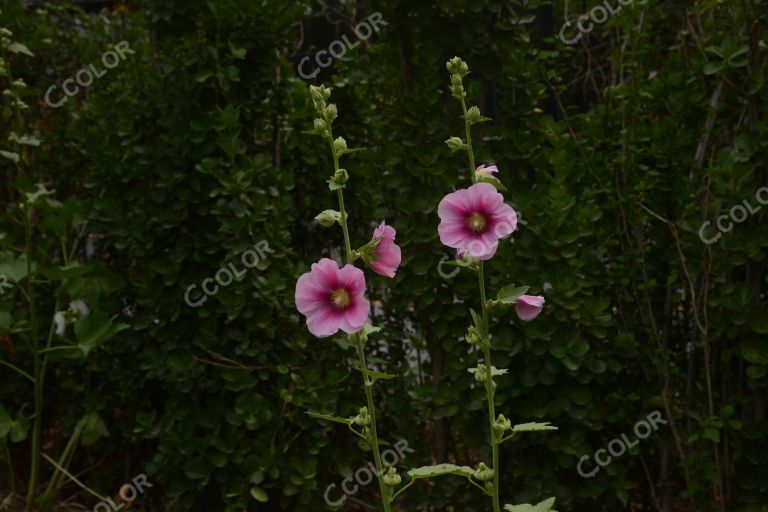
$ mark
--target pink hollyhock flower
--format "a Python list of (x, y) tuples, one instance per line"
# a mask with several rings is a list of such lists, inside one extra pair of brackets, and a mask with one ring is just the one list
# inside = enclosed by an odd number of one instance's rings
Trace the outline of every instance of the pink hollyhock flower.
[(353, 333), (362, 329), (368, 318), (370, 303), (364, 296), (366, 288), (363, 271), (349, 264), (340, 269), (334, 260), (324, 258), (311, 266), (311, 271), (300, 276), (296, 284), (295, 298), (297, 309), (306, 317), (308, 330), (317, 337), (326, 337), (336, 333), (340, 329), (347, 333)]
[(382, 238), (376, 246), (374, 251), (376, 259), (368, 262), (376, 273), (391, 278), (395, 276), (395, 273), (401, 262), (401, 250), (399, 246), (395, 244), (396, 230), (392, 227), (383, 222), (373, 230), (372, 238)]
[(496, 253), (498, 240), (512, 233), (517, 227), (517, 216), (512, 207), (504, 203), (504, 198), (491, 183), (479, 182), (466, 189), (461, 189), (447, 195), (438, 204), (438, 214), (441, 220), (438, 230), (441, 242), (445, 245), (458, 249), (461, 254), (469, 255), (482, 260), (488, 260)]
[(497, 167), (495, 165), (489, 166), (481, 165), (476, 168), (476, 174), (487, 175), (485, 176), (490, 176), (498, 171)]
[(543, 296), (521, 295), (516, 302), (516, 311), (520, 319), (525, 321), (529, 321), (535, 318), (542, 310), (545, 300)]

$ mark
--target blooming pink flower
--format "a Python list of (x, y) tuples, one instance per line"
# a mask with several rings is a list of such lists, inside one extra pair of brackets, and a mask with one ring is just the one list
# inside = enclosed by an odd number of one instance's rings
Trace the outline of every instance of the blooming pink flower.
[(369, 262), (370, 265), (376, 273), (391, 278), (395, 276), (395, 273), (401, 262), (401, 250), (399, 246), (395, 244), (396, 230), (392, 227), (383, 222), (373, 230), (372, 238), (381, 238), (375, 248), (375, 252), (376, 259)]
[(317, 337), (326, 337), (336, 333), (340, 329), (347, 333), (353, 333), (362, 329), (368, 318), (370, 303), (364, 296), (366, 288), (363, 271), (349, 264), (340, 269), (334, 260), (324, 258), (311, 266), (311, 271), (300, 276), (296, 284), (295, 299), (297, 308), (306, 318), (309, 331)]
[(516, 302), (516, 311), (520, 319), (528, 322), (538, 316), (542, 309), (545, 301), (544, 296), (521, 295)]
[(488, 260), (496, 253), (498, 240), (512, 233), (517, 227), (517, 216), (512, 207), (504, 203), (504, 198), (491, 183), (479, 182), (466, 189), (461, 189), (447, 195), (438, 204), (438, 214), (441, 220), (438, 230), (441, 242), (445, 245), (458, 249), (460, 253), (472, 256), (482, 260)]
[(476, 174), (487, 175), (485, 176), (490, 176), (498, 171), (497, 167), (495, 165), (489, 166), (481, 165), (476, 168)]

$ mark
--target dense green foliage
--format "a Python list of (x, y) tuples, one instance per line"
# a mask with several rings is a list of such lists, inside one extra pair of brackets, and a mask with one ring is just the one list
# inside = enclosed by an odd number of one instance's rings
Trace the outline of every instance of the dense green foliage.
[[(522, 281), (547, 298), (544, 314), (529, 325), (494, 309), (494, 365), (511, 370), (498, 380), (497, 410), (515, 422), (551, 420), (559, 431), (519, 438), (502, 446), (503, 500), (512, 504), (556, 496), (559, 510), (691, 510), (768, 511), (766, 393), (768, 381), (767, 225), (765, 206), (710, 245), (698, 236), (703, 222), (710, 221), (705, 238), (716, 235), (716, 219), (746, 199), (757, 210), (756, 192), (767, 184), (765, 2), (633, 2), (570, 47), (557, 37), (566, 6), (536, 0), (336, 3), (229, 0), (152, 0), (96, 15), (65, 6), (28, 11), (15, 1), (1, 7), (0, 22), (35, 55), (4, 54), (15, 76), (25, 79), (23, 122), (40, 146), (6, 141), (20, 127), (6, 95), (1, 101), (0, 150), (21, 153), (19, 165), (0, 156), (0, 269), (15, 285), (0, 296), (0, 359), (32, 374), (32, 340), (49, 332), (54, 312), (83, 297), (96, 317), (126, 328), (76, 356), (53, 351), (42, 402), (42, 451), (58, 461), (75, 430), (83, 436), (68, 468), (90, 487), (112, 495), (136, 474), (146, 473), (155, 486), (136, 505), (150, 510), (303, 510), (324, 510), (323, 491), (368, 462), (346, 429), (305, 416), (309, 408), (349, 417), (364, 403), (353, 367), (356, 353), (343, 337), (319, 340), (309, 335), (293, 304), (295, 279), (322, 255), (340, 256), (341, 238), (311, 224), (315, 214), (336, 204), (325, 182), (332, 167), (324, 143), (301, 132), (312, 127), (307, 83), (328, 83), (341, 112), (336, 129), (352, 147), (367, 148), (344, 161), (351, 177), (347, 208), (395, 226), (404, 260), (395, 280), (369, 279), (375, 324), (384, 330), (369, 341), (369, 362), (399, 378), (376, 385), (380, 437), (390, 444), (403, 439), (414, 449), (401, 464), (401, 470), (441, 462), (472, 466), (488, 457), (483, 395), (466, 373), (478, 357), (463, 338), (476, 277), (438, 264), (454, 255), (438, 242), (435, 207), (444, 194), (467, 178), (466, 169), (442, 141), (464, 131), (447, 87), (446, 59), (458, 54), (471, 64), (467, 98), (495, 121), (480, 128), (478, 162), (495, 162), (522, 223), (489, 264), (490, 289)], [(30, 381), (0, 365), (0, 501), (14, 489), (17, 506), (26, 491), (35, 399)], [(416, 484), (398, 501), (403, 510), (484, 510), (487, 500), (457, 477)], [(44, 92), (125, 39), (136, 53), (57, 110), (44, 105)], [(656, 409), (670, 422), (591, 478), (580, 477), (575, 465), (598, 450)], [(305, 55), (313, 56), (375, 11), (388, 24), (308, 82), (296, 68)], [(186, 304), (185, 291), (231, 264), (242, 270), (241, 255), (263, 240), (271, 250), (239, 280), (221, 289), (196, 308)], [(38, 184), (53, 192), (29, 203), (33, 267), (38, 274), (39, 328), (30, 330), (21, 200)], [(353, 246), (369, 240), (373, 226), (353, 225)], [(373, 484), (361, 488), (353, 500), (375, 504)], [(65, 271), (68, 250), (87, 271)], [(595, 5), (567, 5), (569, 20)], [(54, 467), (43, 461), (40, 486), (47, 485)], [(60, 500), (81, 491), (65, 479)], [(97, 500), (82, 492), (76, 501), (93, 506)]]

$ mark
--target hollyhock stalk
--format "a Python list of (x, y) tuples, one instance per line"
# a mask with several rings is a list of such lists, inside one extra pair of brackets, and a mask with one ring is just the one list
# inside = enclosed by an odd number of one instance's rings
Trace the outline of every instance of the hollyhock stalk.
[[(383, 482), (384, 475), (377, 432), (376, 415), (372, 392), (373, 382), (365, 372), (361, 372), (362, 376), (367, 403), (368, 413), (370, 417), (370, 429), (371, 437), (370, 444), (377, 472), (377, 478), (379, 485), (384, 512), (391, 512), (389, 493), (389, 487)], [(347, 222), (347, 215), (344, 201), (343, 188), (339, 187), (337, 192), (340, 216), (340, 223), (344, 238), (346, 258), (346, 263), (353, 264), (354, 259)], [(356, 347), (361, 370), (368, 368), (364, 349), (364, 343), (359, 333), (349, 334), (349, 338)], [(332, 119), (326, 118), (328, 139), (334, 164), (334, 175), (338, 174), (340, 169), (338, 153), (334, 143), (334, 139), (331, 125)]]
[[(484, 363), (489, 374), (485, 381), (485, 388), (488, 405), (489, 427), (492, 449), (493, 491), (491, 498), (494, 512), (500, 512), (499, 483), (499, 444), (494, 433), (495, 411), (495, 392), (491, 373), (492, 362), (489, 335), (488, 304), (486, 293), (484, 271), (484, 260), (478, 260), (478, 278), (481, 306), (482, 329), (481, 334)], [(463, 94), (459, 97), (464, 117), (468, 161), (470, 173), (473, 183), (477, 182), (475, 174), (476, 169), (471, 137), (471, 123)]]

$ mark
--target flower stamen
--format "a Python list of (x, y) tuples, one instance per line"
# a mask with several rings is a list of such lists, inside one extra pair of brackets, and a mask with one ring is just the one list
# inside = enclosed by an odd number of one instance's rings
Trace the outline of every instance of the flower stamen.
[(481, 214), (476, 212), (472, 214), (468, 217), (467, 224), (469, 229), (473, 232), (477, 234), (482, 233), (487, 226), (487, 222), (485, 217)]
[(333, 291), (331, 295), (331, 299), (334, 306), (338, 309), (344, 309), (350, 304), (351, 300), (350, 295), (348, 291), (342, 288)]

